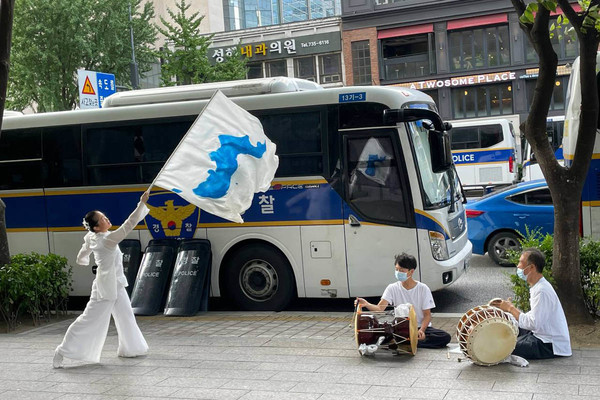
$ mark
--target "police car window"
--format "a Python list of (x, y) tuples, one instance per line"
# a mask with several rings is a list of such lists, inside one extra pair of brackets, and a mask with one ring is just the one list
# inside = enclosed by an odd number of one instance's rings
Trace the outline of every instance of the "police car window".
[(508, 200), (521, 204), (526, 204), (526, 198), (525, 193), (519, 193), (521, 194), (514, 195), (509, 197)]
[(480, 127), (480, 140), (482, 148), (489, 147), (501, 142), (503, 140), (502, 127), (500, 124), (496, 124), (492, 125), (484, 125)]
[(552, 198), (550, 192), (548, 188), (544, 188), (526, 193), (527, 205), (552, 205)]
[(459, 127), (451, 129), (451, 146), (452, 150), (479, 148), (480, 147), (477, 127)]

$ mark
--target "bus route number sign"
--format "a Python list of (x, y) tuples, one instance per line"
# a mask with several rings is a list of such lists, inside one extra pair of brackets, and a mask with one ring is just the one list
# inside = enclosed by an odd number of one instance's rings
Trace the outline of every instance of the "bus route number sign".
[(350, 93), (340, 94), (339, 97), (339, 103), (347, 102), (351, 102), (366, 101), (366, 92), (356, 92), (354, 93)]

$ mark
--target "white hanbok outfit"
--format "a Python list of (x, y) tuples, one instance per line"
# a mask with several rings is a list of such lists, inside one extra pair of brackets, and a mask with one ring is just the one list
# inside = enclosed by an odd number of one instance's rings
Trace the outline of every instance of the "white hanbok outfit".
[(103, 346), (107, 336), (111, 313), (114, 319), (118, 335), (118, 356), (125, 357), (133, 357), (147, 354), (148, 346), (136, 322), (125, 287), (129, 285), (123, 271), (122, 254), (118, 245), (147, 214), (149, 210), (144, 203), (140, 201), (134, 211), (117, 230), (110, 232), (88, 232), (84, 239), (84, 243), (77, 256), (77, 263), (81, 265), (89, 265), (89, 256), (93, 252), (97, 267), (96, 277), (93, 282), (90, 299), (84, 311), (69, 327), (61, 344), (57, 347), (56, 352), (67, 358), (95, 363), (99, 362)]

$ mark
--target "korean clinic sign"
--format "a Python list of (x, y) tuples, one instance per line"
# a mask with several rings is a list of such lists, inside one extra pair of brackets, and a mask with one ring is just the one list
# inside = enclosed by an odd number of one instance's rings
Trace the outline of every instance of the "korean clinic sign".
[(228, 57), (232, 56), (233, 53), (237, 47), (241, 55), (251, 61), (258, 61), (309, 55), (330, 52), (341, 51), (341, 41), (340, 32), (331, 32), (327, 33), (291, 38), (285, 38), (260, 42), (244, 43), (230, 46), (209, 48), (208, 53), (211, 64), (216, 64), (222, 62)]
[(506, 71), (508, 72), (503, 72), (468, 76), (458, 77), (454, 77), (446, 79), (404, 83), (393, 85), (391, 86), (397, 86), (420, 90), (434, 89), (444, 87), (455, 87), (466, 86), (490, 83), (495, 83), (515, 80), (516, 76), (515, 72)]
[(115, 76), (112, 74), (103, 73), (94, 71), (78, 70), (78, 79), (79, 103), (80, 109), (96, 109), (102, 107), (102, 101), (107, 97), (116, 92)]

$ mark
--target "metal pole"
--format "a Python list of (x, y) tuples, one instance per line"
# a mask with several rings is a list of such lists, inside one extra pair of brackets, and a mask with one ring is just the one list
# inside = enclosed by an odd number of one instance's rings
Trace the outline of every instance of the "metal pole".
[(132, 61), (130, 65), (131, 81), (132, 86), (135, 90), (139, 88), (139, 81), (138, 66), (135, 57), (134, 37), (133, 28), (131, 9), (131, 4), (129, 4), (129, 11), (130, 33), (130, 37), (132, 53)]

